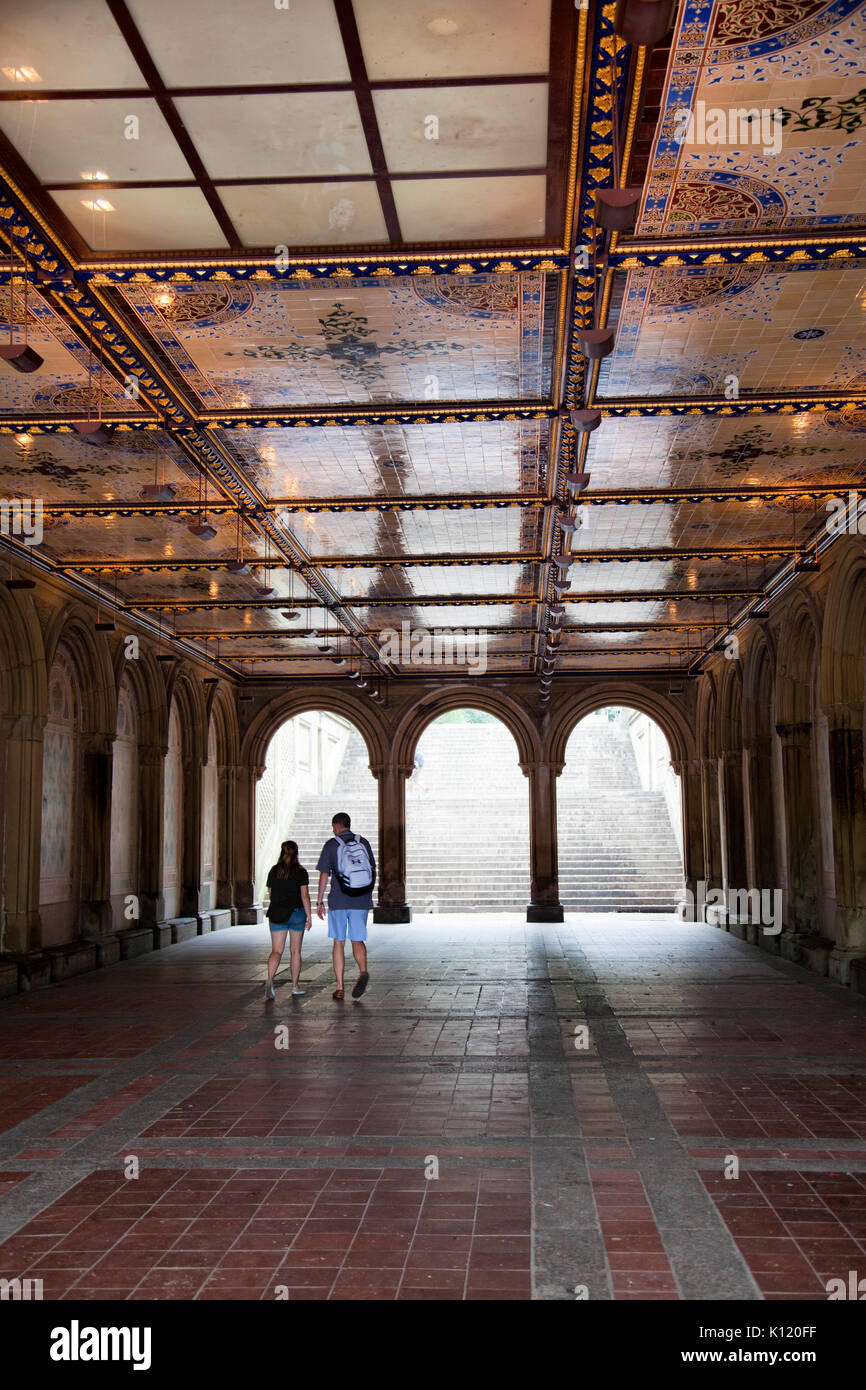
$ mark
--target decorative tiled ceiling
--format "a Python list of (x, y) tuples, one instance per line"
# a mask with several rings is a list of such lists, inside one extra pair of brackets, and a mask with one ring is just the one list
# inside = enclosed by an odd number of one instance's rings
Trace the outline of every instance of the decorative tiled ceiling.
[[(614, 33), (615, 5), (567, 0), (465, 0), (450, 9), (404, 0), (293, 0), (285, 9), (223, 0), (33, 0), (5, 19), (0, 94), (0, 330), (27, 339), (44, 363), (27, 376), (0, 363), (0, 468), (3, 497), (42, 500), (45, 538), (29, 557), (241, 677), (335, 675), (328, 646), (379, 678), (414, 674), (382, 646), (393, 629), (486, 633), (488, 671), (536, 675), (546, 651), (559, 671), (695, 671), (721, 635), (817, 543), (830, 498), (866, 486), (866, 213), (863, 169), (864, 3), (828, 0), (682, 0), (656, 52), (630, 46)], [(597, 189), (643, 182), (634, 230), (610, 234), (596, 222)], [(614, 350), (602, 362), (585, 359), (577, 332), (604, 324), (614, 328)], [(565, 610), (559, 644), (548, 642), (555, 582)], [(569, 411), (599, 409), (600, 428), (578, 435)], [(110, 440), (92, 444), (74, 426), (102, 419)], [(586, 475), (574, 499), (566, 479)]]

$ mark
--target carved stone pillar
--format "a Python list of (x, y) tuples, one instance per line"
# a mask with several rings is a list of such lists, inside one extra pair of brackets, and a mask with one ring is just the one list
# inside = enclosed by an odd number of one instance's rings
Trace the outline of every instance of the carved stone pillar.
[(744, 803), (743, 759), (741, 750), (729, 750), (720, 757), (719, 764), (721, 783), (721, 805), (724, 810), (724, 839), (725, 852), (723, 870), (723, 881), (726, 891), (747, 887), (746, 845)]
[(235, 769), (235, 809), (234, 898), (236, 919), (239, 924), (257, 923), (263, 920), (263, 908), (256, 900), (255, 867), (255, 813), (256, 785), (264, 772), (264, 764), (250, 766), (238, 765)]
[(707, 891), (722, 888), (721, 838), (718, 763), (716, 759), (702, 759), (701, 764), (701, 790), (703, 833), (703, 859)]
[(701, 764), (699, 760), (671, 761), (671, 767), (680, 779), (683, 835), (683, 858), (684, 886), (686, 893), (692, 895), (692, 901), (697, 902), (700, 882), (705, 881)]
[(164, 786), (167, 745), (143, 745), (139, 745), (140, 841), (140, 858), (138, 880), (140, 887), (140, 920), (143, 925), (154, 926), (165, 918), (165, 904), (163, 890)]
[(389, 762), (370, 769), (378, 782), (378, 902), (374, 908), (373, 919), (376, 923), (409, 923), (412, 919), (412, 911), (406, 900), (405, 882), (406, 870), (406, 818), (405, 795), (406, 781), (413, 771), (412, 767)]
[(4, 865), (5, 875), (5, 913), (4, 950), (20, 954), (40, 949), (42, 945), (41, 922), (39, 908), (41, 843), (41, 823), (44, 716), (28, 717), (7, 720), (5, 744), (5, 841)]
[(229, 765), (220, 765), (218, 769), (217, 882), (216, 907), (222, 909), (234, 907), (234, 876), (237, 769)]
[(529, 797), (531, 900), (526, 909), (526, 922), (563, 922), (564, 910), (559, 899), (557, 827), (557, 778), (563, 769), (564, 763), (537, 762), (521, 763), (520, 767), (529, 782)]
[(205, 905), (202, 900), (202, 765), (198, 760), (188, 757), (183, 760), (184, 785), (183, 792), (183, 861), (181, 879), (182, 888), (180, 914), (185, 917), (196, 916)]
[(82, 739), (81, 764), (82, 801), (80, 823), (82, 852), (79, 927), (80, 934), (87, 939), (99, 938), (110, 933), (112, 928), (110, 893), (111, 802), (113, 753), (112, 740), (108, 735), (90, 734)]
[(764, 737), (753, 740), (745, 749), (745, 770), (744, 774), (747, 812), (746, 829), (747, 863), (750, 887), (771, 890), (783, 888), (777, 863), (776, 844), (776, 818), (773, 788), (772, 751), (770, 739)]
[(817, 849), (813, 794), (812, 748), (812, 725), (808, 722), (776, 726), (781, 742), (787, 854), (789, 873), (789, 919), (794, 931), (814, 934), (818, 929), (817, 886)]
[(866, 795), (864, 791), (864, 749), (863, 732), (864, 712), (862, 707), (838, 705), (827, 711), (836, 898), (835, 925), (836, 946), (832, 954), (837, 968), (831, 968), (831, 975), (847, 982), (850, 958), (866, 954)]

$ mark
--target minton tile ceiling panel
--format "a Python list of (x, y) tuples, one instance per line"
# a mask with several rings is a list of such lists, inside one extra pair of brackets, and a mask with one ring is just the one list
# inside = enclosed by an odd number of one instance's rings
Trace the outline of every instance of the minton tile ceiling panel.
[[(792, 543), (792, 503), (786, 500), (751, 500), (744, 502), (709, 502), (642, 505), (634, 503), (627, 505), (586, 506), (580, 509), (581, 526), (573, 537), (572, 552), (591, 553), (594, 549), (617, 550), (678, 546), (689, 548), (703, 547), (757, 546), (778, 542), (788, 545)], [(816, 517), (819, 525), (828, 514), (822, 502), (815, 507), (811, 500), (800, 499), (793, 506), (798, 533)]]
[[(141, 73), (104, 0), (75, 0), (75, 4), (57, 4), (55, 0), (28, 0), (26, 6), (12, 8), (6, 5), (3, 17), (3, 65), (17, 68), (26, 65), (38, 71), (41, 86), (48, 90), (78, 90), (101, 85), (109, 71), (114, 88), (141, 88)], [(0, 71), (0, 89), (12, 89), (18, 84), (14, 76)]]
[(239, 6), (235, 0), (139, 0), (127, 0), (129, 8), (167, 86), (253, 85), (257, 84), (339, 82), (349, 81), (349, 72), (332, 0), (293, 0), (283, 9), (271, 4)]
[(447, 565), (348, 569), (328, 568), (323, 571), (324, 578), (345, 598), (404, 598), (408, 601), (457, 594), (466, 596), (496, 594), (503, 596), (535, 593), (537, 584), (537, 566), (532, 564), (472, 565), (456, 566)]
[[(249, 608), (200, 610), (177, 614), (178, 627), (185, 631), (212, 634), (222, 631), (245, 631), (268, 635), (291, 636), (301, 641), (306, 640), (300, 635), (312, 631), (324, 633), (327, 610), (321, 607), (301, 607), (298, 619), (286, 620), (281, 608), (259, 607), (251, 604)], [(287, 586), (272, 577), (272, 582), (284, 598), (284, 609), (289, 610)], [(248, 592), (252, 592), (259, 578), (258, 572), (256, 577), (247, 580)], [(329, 628), (333, 630), (334, 622), (333, 617), (328, 617)]]
[[(189, 168), (155, 100), (133, 97), (127, 98), (42, 100), (32, 103), (0, 102), (0, 129), (27, 157), (28, 163), (38, 178), (46, 184), (79, 181), (100, 170), (111, 180), (172, 180), (189, 178)], [(138, 122), (138, 138), (127, 137), (130, 117)], [(79, 200), (95, 196), (94, 189), (76, 191)], [(105, 196), (112, 200), (113, 190), (106, 190)]]
[(423, 243), (429, 241), (491, 240), (495, 238), (535, 238), (544, 236), (546, 181), (542, 175), (426, 180), (402, 179), (393, 183), (394, 199), (405, 241)]
[(590, 437), (587, 465), (594, 489), (783, 485), (809, 481), (826, 482), (860, 476), (866, 462), (866, 417), (851, 406), (839, 411), (812, 411), (789, 415), (766, 415), (758, 417), (694, 417), (672, 416), (609, 418)]
[(193, 96), (176, 99), (177, 109), (213, 179), (270, 177), (287, 169), (295, 176), (317, 174), (333, 178), (345, 174), (368, 174), (372, 170), (355, 95), (351, 92), (324, 92), (239, 95), (230, 100), (218, 97)]
[[(866, 121), (861, 94), (866, 76), (866, 11), (858, 0), (788, 0), (783, 4), (760, 6), (749, 0), (690, 0), (681, 8), (638, 226), (639, 235), (682, 235), (860, 224), (866, 216), (866, 162), (863, 143)], [(758, 119), (748, 123), (739, 113), (757, 111)]]
[[(27, 340), (45, 361), (36, 373), (20, 373), (4, 367), (2, 379), (2, 410), (43, 414), (96, 410), (100, 389), (104, 410), (140, 413), (140, 406), (124, 394), (124, 386), (105, 371), (100, 374), (98, 343), (92, 357), (87, 343), (39, 296), (31, 292), (27, 296), (26, 314)], [(8, 284), (0, 288), (0, 340), (9, 343), (11, 310), (13, 338), (16, 343), (24, 339), (25, 309), (23, 291), (17, 286), (10, 302)]]
[[(45, 550), (53, 558), (71, 564), (85, 564), (102, 560), (128, 561), (132, 564), (157, 562), (182, 565), (185, 560), (212, 562), (216, 567), (235, 557), (235, 519), (233, 515), (207, 517), (217, 534), (213, 540), (205, 541), (193, 536), (188, 529), (189, 516), (126, 516), (115, 515), (107, 517), (58, 517), (46, 532)], [(245, 547), (246, 559), (261, 560), (264, 555), (264, 541), (248, 532)], [(187, 584), (198, 588), (207, 582), (200, 577), (192, 578), (187, 574)]]
[(496, 422), (370, 427), (326, 427), (253, 430), (227, 429), (218, 433), (256, 486), (266, 498), (426, 495), (543, 490), (547, 477), (548, 421)]
[(279, 513), (282, 526), (290, 531), (311, 557), (344, 556), (420, 556), (438, 554), (515, 552), (524, 547), (533, 553), (540, 540), (539, 508), (490, 508), (482, 510), (414, 512), (299, 513)]
[(294, 246), (349, 245), (361, 243), (386, 243), (389, 239), (376, 184), (335, 180), (320, 183), (239, 185), (221, 187), (221, 200), (244, 244), (248, 246)]
[(124, 286), (122, 294), (206, 409), (328, 405), (351, 402), (498, 399), (539, 399), (549, 390), (551, 359), (549, 334), (555, 309), (555, 277), (526, 273), (512, 276), (395, 277), (389, 280), (355, 279), (336, 287), (288, 282), (226, 284), (217, 295), (209, 288), (178, 286), (172, 294), (153, 284)]
[(446, 626), (468, 631), (505, 631), (514, 626), (531, 626), (534, 605), (513, 605), (456, 604), (443, 607), (426, 606), (422, 599), (418, 604), (400, 609), (389, 607), (352, 607), (351, 612), (368, 630), (395, 629), (399, 632), (401, 622), (405, 620), (410, 623), (413, 630), (418, 627), (431, 628)]
[[(15, 436), (0, 434), (0, 470), (6, 495), (39, 495), (45, 505), (56, 504), (142, 502), (141, 491), (143, 487), (163, 478), (175, 488), (177, 501), (195, 501), (198, 494), (198, 472), (175, 443), (156, 432), (116, 430), (110, 449), (92, 445), (76, 433), (32, 434), (26, 444), (19, 444)], [(3, 385), (10, 379), (4, 376)]]
[(98, 196), (110, 200), (112, 211), (104, 212), (86, 208), (85, 203), (98, 195), (92, 191), (57, 190), (52, 195), (60, 208), (93, 250), (156, 251), (160, 250), (225, 249), (227, 242), (202, 192), (194, 188), (177, 187), (169, 189), (131, 188), (108, 189)]
[(515, 85), (418, 89), (392, 89), (374, 92), (373, 98), (388, 166), (392, 172), (407, 172), (538, 167), (543, 171), (547, 156), (547, 122), (548, 88), (546, 83)]
[(397, 13), (392, 0), (355, 0), (353, 5), (368, 75), (374, 80), (431, 77), (470, 76), (501, 73), (544, 73), (548, 68), (551, 0), (465, 0), (440, 14), (426, 0), (402, 0)]
[[(650, 601), (615, 601), (600, 603), (582, 603), (571, 598), (567, 603), (563, 632), (576, 625), (601, 626), (611, 627), (617, 624), (664, 623), (684, 623), (712, 626), (713, 605), (707, 602), (684, 599), (662, 599)], [(730, 587), (732, 591), (739, 589), (746, 590), (745, 575), (736, 576), (737, 582)], [(720, 601), (717, 601), (716, 608), (718, 614)]]
[[(575, 564), (568, 573), (571, 583), (567, 598), (574, 599), (585, 593), (657, 592), (663, 594), (669, 590), (679, 593), (692, 590), (702, 593), (710, 591), (754, 587), (760, 574), (760, 563), (746, 564), (738, 560), (702, 560), (684, 557), (676, 560), (592, 561)], [(567, 612), (571, 615), (572, 607), (569, 603)]]
[(599, 378), (599, 397), (723, 394), (731, 376), (738, 378), (740, 394), (847, 386), (866, 369), (863, 332), (866, 297), (866, 263), (858, 261), (845, 267), (806, 261), (796, 267), (726, 267), (629, 271), (626, 292), (617, 323), (615, 351), (603, 362)]

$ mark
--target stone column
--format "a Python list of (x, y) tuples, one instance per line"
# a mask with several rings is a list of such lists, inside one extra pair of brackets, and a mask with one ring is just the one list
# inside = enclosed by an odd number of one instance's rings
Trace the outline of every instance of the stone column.
[(720, 811), (718, 765), (717, 759), (707, 758), (701, 760), (701, 793), (703, 828), (703, 855), (704, 873), (707, 892), (722, 888)]
[(191, 756), (183, 759), (183, 861), (181, 879), (182, 888), (180, 914), (184, 917), (195, 917), (203, 907), (201, 890), (202, 876), (202, 764)]
[(847, 983), (851, 958), (866, 955), (866, 795), (864, 791), (863, 707), (836, 705), (827, 711), (836, 896), (835, 935), (836, 946), (831, 954), (830, 972), (833, 977)]
[(165, 905), (163, 889), (164, 795), (165, 761), (168, 746), (141, 744), (139, 748), (140, 836), (140, 857), (138, 877), (140, 914), (141, 923), (152, 927), (165, 918)]
[(234, 770), (236, 795), (235, 804), (234, 899), (237, 924), (257, 923), (263, 921), (263, 908), (256, 900), (255, 867), (255, 807), (256, 785), (264, 771), (264, 764), (249, 766), (237, 765)]
[(563, 922), (564, 911), (559, 899), (558, 872), (557, 811), (556, 781), (565, 763), (542, 762), (520, 763), (521, 769), (529, 781), (531, 900), (526, 909), (526, 922)]
[(746, 847), (744, 805), (743, 759), (741, 750), (729, 750), (722, 755), (719, 762), (722, 785), (722, 801), (725, 817), (725, 863), (723, 867), (725, 887), (727, 891), (747, 887)]
[(791, 926), (798, 932), (814, 935), (818, 930), (817, 895), (817, 849), (813, 794), (812, 757), (812, 724), (807, 722), (777, 726), (781, 744), (784, 794), (787, 858), (789, 869), (789, 914)]
[(234, 875), (237, 769), (229, 765), (220, 765), (218, 769), (217, 884), (216, 907), (221, 909), (234, 908)]
[(698, 759), (671, 761), (671, 767), (680, 779), (683, 835), (683, 859), (684, 885), (687, 904), (691, 893), (691, 902), (696, 905), (700, 894), (699, 884), (705, 881), (701, 764)]
[(745, 749), (745, 769), (744, 774), (748, 812), (746, 826), (747, 861), (749, 886), (769, 890), (782, 888), (777, 863), (775, 834), (776, 822), (773, 789), (772, 756), (770, 739), (764, 737), (753, 740)]
[(81, 765), (82, 801), (80, 823), (82, 842), (79, 931), (82, 937), (90, 940), (110, 934), (112, 929), (110, 885), (111, 805), (113, 753), (112, 739), (108, 735), (91, 734), (82, 736)]
[(25, 716), (6, 721), (5, 798), (5, 926), (3, 948), (11, 953), (22, 954), (41, 949), (42, 941), (39, 906), (41, 851), (41, 824), (44, 716)]
[(371, 771), (378, 784), (378, 859), (377, 870), (378, 904), (374, 907), (373, 920), (377, 923), (409, 923), (412, 919), (412, 911), (406, 900), (405, 882), (406, 868), (406, 818), (405, 795), (406, 781), (413, 771), (412, 766), (389, 762), (375, 767), (371, 766)]

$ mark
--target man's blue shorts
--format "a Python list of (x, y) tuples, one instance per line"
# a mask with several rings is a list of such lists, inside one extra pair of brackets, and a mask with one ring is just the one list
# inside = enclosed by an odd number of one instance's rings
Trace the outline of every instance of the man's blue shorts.
[(365, 941), (367, 937), (367, 921), (369, 909), (328, 909), (328, 935), (332, 939), (343, 942), (347, 939), (347, 930), (349, 941)]

